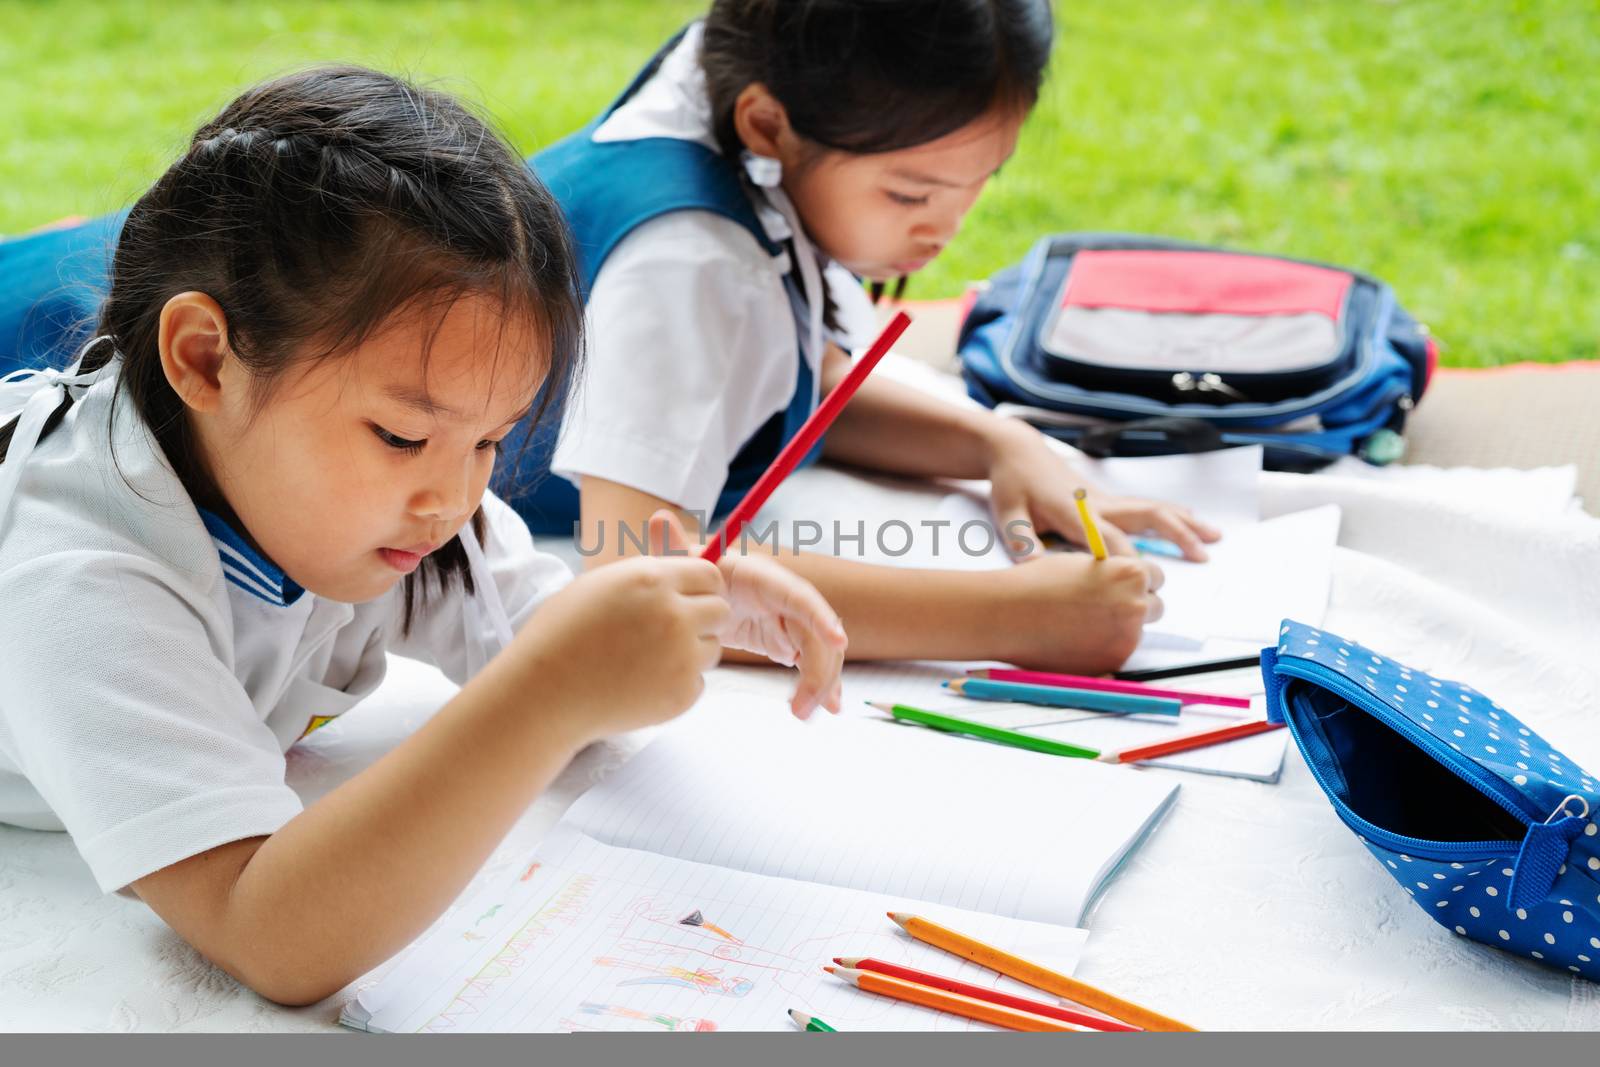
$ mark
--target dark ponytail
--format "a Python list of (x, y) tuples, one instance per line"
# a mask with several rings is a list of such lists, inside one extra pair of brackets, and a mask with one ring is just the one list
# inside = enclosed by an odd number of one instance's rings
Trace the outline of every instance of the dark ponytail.
[(951, 133), (998, 106), (1028, 111), (1037, 100), (1054, 36), (1049, 0), (714, 0), (705, 21), (702, 53), (716, 137), (726, 157), (736, 159), (742, 147), (733, 126), (733, 103), (748, 84), (762, 83), (785, 108), (798, 135), (822, 147), (853, 153), (876, 153), (920, 145)]
[[(533, 323), (551, 361), (533, 419), (543, 418), (552, 398), (565, 397), (581, 352), (582, 311), (569, 239), (557, 203), (508, 145), (452, 97), (358, 67), (323, 67), (290, 74), (246, 91), (196, 133), (186, 153), (134, 205), (121, 231), (111, 270), (110, 289), (96, 332), (110, 338), (84, 353), (83, 370), (94, 370), (120, 353), (119, 384), (198, 504), (227, 511), (198, 458), (183, 404), (166, 379), (157, 349), (161, 308), (177, 293), (194, 290), (213, 297), (227, 316), (229, 347), (258, 385), (258, 403), (295, 360), (345, 353), (379, 330), (393, 313), (423, 297), (440, 308), (469, 293), (494, 296), (510, 321)], [(457, 577), (473, 589), (464, 551), (457, 538), (430, 556), (404, 586), (407, 623), (429, 581), (444, 586)], [(481, 534), (481, 511), (472, 521)]]

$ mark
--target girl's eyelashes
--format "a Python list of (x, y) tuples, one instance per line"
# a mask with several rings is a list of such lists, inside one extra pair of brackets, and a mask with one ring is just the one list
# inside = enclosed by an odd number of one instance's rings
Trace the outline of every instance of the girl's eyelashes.
[[(394, 449), (413, 455), (419, 453), (427, 443), (426, 439), (414, 440), (403, 438), (374, 423), (369, 425), (376, 436), (385, 444)], [(498, 457), (503, 451), (504, 439), (484, 439), (476, 444), (475, 449), (480, 452), (492, 450)]]
[(898, 205), (910, 207), (923, 206), (929, 202), (929, 197), (925, 195), (919, 196), (912, 196), (891, 191), (886, 191), (886, 195), (890, 201)]
[(384, 443), (392, 448), (411, 454), (415, 454), (421, 451), (426, 443), (426, 440), (411, 440), (400, 437), (375, 424), (370, 424), (374, 434)]

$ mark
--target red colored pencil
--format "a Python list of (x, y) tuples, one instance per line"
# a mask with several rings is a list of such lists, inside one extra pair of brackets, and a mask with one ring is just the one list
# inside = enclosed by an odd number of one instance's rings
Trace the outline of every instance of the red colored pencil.
[(879, 973), (828, 965), (822, 969), (851, 986), (873, 994), (951, 1014), (1010, 1030), (1022, 1032), (1068, 1033), (1089, 1032), (1082, 1028), (1048, 1017), (1003, 1006), (992, 1002), (949, 992)]
[(1138, 1027), (1101, 1016), (1027, 998), (873, 958), (834, 957), (834, 962), (845, 967), (875, 972), (1016, 1009), (1103, 1031), (1139, 1031)]
[(1090, 689), (1179, 700), (1183, 704), (1200, 704), (1247, 709), (1252, 705), (1249, 698), (1161, 688), (1140, 683), (1104, 678), (1002, 668), (986, 668), (967, 672), (973, 676), (995, 680), (1057, 687)]
[(1105, 752), (1099, 757), (1102, 762), (1124, 763), (1148, 760), (1238, 739), (1282, 728), (1282, 724), (1269, 722), (1265, 720), (1251, 720), (1219, 728), (1190, 734), (1180, 737), (1114, 752)]
[(832, 389), (758, 480), (729, 514), (723, 526), (710, 540), (701, 553), (701, 558), (713, 562), (718, 561), (726, 546), (736, 538), (744, 525), (765, 503), (785, 477), (789, 475), (825, 432), (864, 380), (910, 323), (910, 316), (901, 310), (890, 321), (866, 352), (856, 360), (845, 377)]

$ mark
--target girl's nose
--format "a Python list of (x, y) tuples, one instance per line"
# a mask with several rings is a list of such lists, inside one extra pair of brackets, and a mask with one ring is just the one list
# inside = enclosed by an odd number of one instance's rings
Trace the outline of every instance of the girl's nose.
[(410, 510), (418, 516), (447, 522), (458, 519), (468, 511), (471, 501), (471, 473), (464, 470), (435, 478), (413, 496)]
[(927, 217), (918, 228), (915, 234), (916, 238), (937, 249), (941, 249), (952, 241), (959, 232), (964, 216), (963, 211), (945, 211)]

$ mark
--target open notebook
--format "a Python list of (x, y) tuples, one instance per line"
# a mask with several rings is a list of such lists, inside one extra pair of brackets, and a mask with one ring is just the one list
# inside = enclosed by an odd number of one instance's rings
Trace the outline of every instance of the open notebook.
[(835, 955), (875, 955), (974, 981), (1004, 981), (902, 936), (883, 914), (890, 909), (917, 911), (1064, 971), (1073, 969), (1084, 933), (1074, 929), (1124, 859), (1161, 818), (1177, 786), (1082, 761), (1052, 760), (891, 723), (833, 719), (804, 725), (788, 718), (778, 703), (736, 696), (710, 699), (577, 802), (516, 875), (463, 900), (344, 1010), (342, 1023), (378, 1030), (787, 1029), (789, 1007), (811, 1011), (845, 1029), (966, 1028), (967, 1023), (845, 989), (820, 970)]

